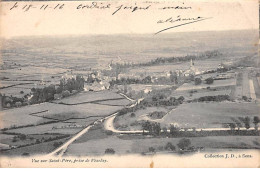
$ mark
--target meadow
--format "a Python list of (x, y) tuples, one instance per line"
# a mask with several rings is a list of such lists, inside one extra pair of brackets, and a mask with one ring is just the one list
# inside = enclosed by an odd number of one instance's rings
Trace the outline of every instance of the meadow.
[[(238, 117), (244, 117), (249, 116), (252, 122), (253, 116), (259, 116), (259, 108), (258, 104), (252, 103), (248, 103), (226, 102), (210, 102), (208, 103), (191, 103), (183, 104), (179, 106), (174, 110), (164, 117), (161, 123), (163, 125), (168, 125), (172, 123), (179, 125), (179, 127), (190, 128), (194, 127), (199, 128), (222, 128), (224, 123), (235, 123), (233, 119), (238, 120)], [(253, 127), (253, 124), (250, 125)]]
[[(168, 142), (172, 143), (178, 150), (177, 144), (181, 138), (150, 138), (141, 136), (127, 135), (120, 136), (112, 136), (100, 139), (94, 139), (79, 143), (75, 142), (69, 146), (64, 156), (84, 156), (88, 155), (89, 156), (104, 155), (107, 148), (111, 148), (115, 150), (115, 154), (119, 155), (136, 154), (142, 154), (149, 153), (149, 148), (152, 147), (155, 149), (155, 152), (162, 153), (174, 153), (166, 150), (164, 148)], [(231, 151), (235, 150), (238, 148), (245, 148), (243, 149), (252, 148), (260, 148), (259, 137), (249, 136), (232, 136), (228, 137), (224, 136), (219, 136), (215, 137), (193, 137), (189, 138), (191, 141), (191, 146), (198, 147), (203, 147), (205, 152), (223, 149), (227, 149), (227, 148)]]

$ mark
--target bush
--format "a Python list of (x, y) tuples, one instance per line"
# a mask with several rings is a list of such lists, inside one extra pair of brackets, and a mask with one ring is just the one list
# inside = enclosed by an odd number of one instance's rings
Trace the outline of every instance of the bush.
[(184, 138), (182, 138), (177, 145), (179, 148), (183, 150), (184, 149), (190, 146), (191, 144), (191, 143), (190, 139)]
[(112, 148), (108, 148), (105, 150), (105, 154), (115, 154), (115, 150)]
[(136, 116), (135, 113), (131, 113), (131, 115), (130, 115), (132, 118)]
[(164, 148), (166, 149), (164, 150), (175, 151), (176, 148), (175, 147), (172, 143), (168, 142)]
[(25, 140), (26, 139), (26, 135), (22, 134), (18, 136), (20, 139), (21, 140)]
[(24, 156), (29, 156), (29, 153), (25, 152), (21, 155)]
[(248, 97), (246, 96), (242, 96), (242, 98), (244, 101), (248, 101)]
[(148, 151), (149, 149), (149, 152), (155, 152), (155, 148), (151, 147), (149, 147)]
[(62, 92), (62, 97), (68, 97), (70, 94), (71, 93), (67, 90), (63, 91)]
[(205, 80), (206, 82), (206, 84), (213, 84), (214, 80), (212, 77), (210, 77)]
[(114, 133), (112, 131), (108, 130), (107, 130), (104, 132), (108, 135), (112, 135)]
[(195, 81), (195, 85), (197, 85), (201, 84), (202, 80), (199, 78), (195, 78), (194, 83)]

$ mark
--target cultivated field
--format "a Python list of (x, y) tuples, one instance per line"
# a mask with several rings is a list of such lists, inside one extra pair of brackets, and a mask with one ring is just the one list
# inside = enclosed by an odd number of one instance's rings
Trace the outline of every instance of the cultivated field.
[(93, 116), (105, 116), (113, 113), (120, 109), (122, 109), (122, 106), (116, 106), (102, 105), (96, 104), (89, 103), (85, 104), (73, 105), (53, 104), (48, 104), (48, 107), (43, 109), (48, 109), (48, 111), (42, 113), (34, 114), (37, 116), (45, 117), (64, 121), (69, 119), (78, 118), (82, 118), (82, 119)]
[(180, 87), (175, 90), (178, 91), (184, 91), (191, 90), (206, 89), (208, 87), (213, 88), (217, 87), (234, 86), (236, 83), (235, 79), (228, 79), (224, 80), (215, 80), (213, 84), (207, 85), (209, 84), (203, 84), (203, 83), (199, 85), (194, 85), (193, 81), (192, 83), (186, 83), (184, 84)]
[[(202, 128), (221, 128), (223, 123), (235, 123), (233, 119), (238, 120), (238, 117), (244, 117), (249, 116), (252, 120), (254, 116), (259, 116), (259, 108), (258, 104), (252, 103), (245, 103), (223, 102), (219, 102), (221, 103), (216, 102), (212, 103), (193, 103), (183, 104), (179, 106), (174, 110), (164, 117), (163, 121), (160, 123), (163, 125), (168, 125), (174, 123), (182, 127), (193, 128), (191, 127)], [(253, 127), (252, 123), (250, 127)]]
[(36, 117), (28, 114), (35, 112), (37, 112), (40, 110), (34, 105), (32, 106), (28, 106), (24, 107), (1, 111), (0, 114), (1, 121), (0, 128), (8, 128), (14, 126), (22, 126), (27, 125), (45, 123), (45, 122), (54, 121), (51, 119), (44, 118), (40, 117)]
[(113, 92), (105, 90), (106, 91), (92, 92), (94, 91), (82, 92), (76, 95), (61, 99), (62, 100), (56, 100), (53, 102), (58, 103), (72, 104), (85, 103), (95, 101), (102, 101), (112, 99), (125, 99), (122, 96)]
[(142, 123), (146, 121), (146, 120), (159, 122), (162, 120), (160, 119), (152, 119), (149, 117), (148, 116), (149, 114), (156, 111), (161, 112), (168, 112), (170, 109), (165, 108), (161, 107), (149, 107), (145, 109), (141, 109), (134, 112), (134, 116), (131, 116), (132, 113), (128, 113), (124, 115), (117, 116), (114, 121), (114, 127), (119, 130), (141, 130), (142, 128)]
[(197, 92), (193, 92), (191, 93), (192, 90), (186, 91), (174, 91), (172, 92), (172, 96), (177, 97), (182, 96), (186, 99), (184, 100), (190, 100), (197, 99), (201, 97), (208, 96), (227, 95), (230, 95), (231, 91), (231, 89), (226, 88), (222, 89), (218, 88), (215, 90), (211, 90), (213, 89), (209, 90), (207, 89), (197, 90)]
[[(181, 138), (145, 138), (141, 136), (137, 136), (137, 137), (129, 135), (121, 136), (112, 136), (100, 139), (95, 139), (89, 140), (85, 142), (77, 143), (76, 142), (70, 145), (65, 155), (72, 156), (83, 156), (90, 155), (88, 156), (104, 155), (107, 148), (112, 148), (115, 150), (115, 154), (123, 155), (136, 153), (137, 154), (148, 153), (150, 146), (154, 148), (156, 152), (169, 153), (169, 151), (164, 150), (164, 146), (169, 142), (173, 144), (177, 148), (177, 144)], [(214, 149), (218, 149), (218, 150), (227, 148), (232, 151), (232, 147), (234, 151), (237, 148), (246, 148), (244, 149), (251, 148), (260, 148), (260, 143), (259, 145), (260, 138), (252, 136), (229, 136), (231, 137), (223, 136), (219, 136), (215, 137), (199, 137), (189, 138), (191, 141), (191, 146), (198, 147), (204, 147), (206, 151), (211, 151)]]

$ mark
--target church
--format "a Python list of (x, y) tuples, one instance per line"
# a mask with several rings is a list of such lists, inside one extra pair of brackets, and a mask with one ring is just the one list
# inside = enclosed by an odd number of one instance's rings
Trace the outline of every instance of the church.
[(194, 63), (192, 59), (191, 58), (190, 65), (189, 69), (184, 72), (184, 76), (191, 76), (191, 75), (195, 76), (199, 74), (201, 74), (201, 73), (194, 65)]

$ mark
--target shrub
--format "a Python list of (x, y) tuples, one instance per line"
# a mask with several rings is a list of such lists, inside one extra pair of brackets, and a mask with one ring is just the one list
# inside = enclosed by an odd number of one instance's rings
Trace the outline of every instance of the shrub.
[(183, 150), (184, 149), (190, 146), (191, 144), (191, 143), (190, 139), (184, 138), (182, 138), (177, 145), (179, 148)]
[(104, 132), (108, 135), (112, 135), (114, 133), (112, 131), (108, 130), (107, 130)]
[(134, 117), (136, 116), (135, 113), (130, 113), (132, 114), (129, 116)]
[(201, 84), (202, 80), (199, 78), (195, 78), (194, 83), (195, 81), (195, 85), (197, 85)]
[(18, 136), (20, 139), (21, 140), (25, 140), (26, 139), (26, 135), (22, 134)]
[(248, 97), (246, 96), (242, 96), (242, 98), (244, 101), (248, 101)]
[(176, 149), (174, 145), (172, 143), (168, 142), (164, 148), (166, 149), (164, 150), (168, 150), (173, 151)]
[(21, 155), (24, 156), (29, 156), (29, 153), (25, 152)]
[(115, 154), (115, 150), (112, 148), (108, 148), (105, 150), (105, 154)]
[(149, 152), (155, 152), (155, 148), (151, 147), (149, 147), (148, 151), (149, 149)]
[(208, 84), (213, 84), (214, 80), (212, 77), (208, 77), (210, 78), (205, 79), (207, 85)]

